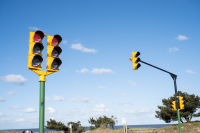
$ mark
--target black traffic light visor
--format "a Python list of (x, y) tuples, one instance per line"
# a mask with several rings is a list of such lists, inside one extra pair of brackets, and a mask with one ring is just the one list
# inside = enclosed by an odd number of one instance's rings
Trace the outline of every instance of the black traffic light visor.
[(58, 46), (54, 47), (54, 48), (51, 55), (53, 57), (58, 57), (62, 51), (62, 49)]
[(136, 69), (137, 69), (141, 66), (138, 62), (138, 66), (137, 64)]
[(38, 66), (42, 63), (43, 59), (40, 55), (35, 55), (33, 58), (32, 62), (32, 66), (38, 67), (36, 66)]
[(44, 48), (44, 46), (40, 43), (36, 43), (33, 48), (33, 53), (36, 54), (40, 54)]
[(134, 62), (137, 63), (141, 61), (140, 58), (136, 58), (138, 59)]
[(52, 63), (51, 66), (52, 69), (58, 69), (58, 68), (62, 63), (62, 62), (59, 58), (55, 58)]
[(136, 57), (138, 57), (140, 54), (140, 52), (137, 52), (135, 56)]
[(35, 32), (35, 34), (39, 34), (41, 38), (41, 41), (44, 37), (44, 33), (42, 31), (38, 30)]
[(62, 37), (60, 35), (56, 34), (55, 36), (54, 34), (54, 39), (55, 37), (58, 41), (58, 45), (62, 40)]

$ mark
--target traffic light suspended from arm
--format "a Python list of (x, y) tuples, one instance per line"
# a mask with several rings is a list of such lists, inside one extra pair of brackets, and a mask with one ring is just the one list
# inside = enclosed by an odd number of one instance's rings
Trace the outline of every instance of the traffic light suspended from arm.
[(172, 110), (177, 110), (176, 107), (176, 101), (173, 101), (171, 107), (172, 105)]
[(39, 31), (33, 32), (28, 33), (30, 34), (29, 45), (28, 61), (28, 65), (27, 65), (29, 69), (41, 69), (41, 64), (43, 60), (42, 55), (42, 51), (44, 47), (42, 43), (42, 39), (44, 38), (44, 33), (42, 31), (38, 30)]
[(56, 72), (60, 71), (59, 70), (59, 66), (63, 63), (62, 62), (59, 57), (60, 53), (61, 55), (62, 50), (59, 46), (59, 44), (62, 40), (62, 37), (59, 35), (52, 36), (46, 35), (47, 37), (47, 71)]
[(179, 97), (179, 101), (180, 107), (179, 105), (180, 109), (178, 110), (183, 110), (184, 108), (184, 102), (183, 97), (179, 96), (178, 99)]
[(141, 59), (137, 57), (140, 55), (140, 52), (132, 52), (132, 58), (129, 59), (132, 61), (133, 65), (133, 70), (139, 70), (137, 69), (141, 66), (140, 63), (138, 63), (140, 60)]

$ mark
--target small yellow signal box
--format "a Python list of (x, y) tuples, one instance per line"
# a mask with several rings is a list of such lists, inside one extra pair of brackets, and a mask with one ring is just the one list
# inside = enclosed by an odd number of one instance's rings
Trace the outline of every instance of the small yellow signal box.
[(140, 60), (141, 59), (137, 57), (140, 55), (140, 52), (132, 52), (132, 57), (129, 59), (132, 61), (133, 65), (133, 70), (139, 70), (137, 69), (141, 66), (140, 63), (138, 63)]
[(177, 110), (176, 107), (176, 101), (173, 101), (171, 107), (172, 105), (172, 110)]
[(42, 55), (42, 51), (44, 47), (42, 43), (42, 39), (44, 38), (44, 33), (42, 31), (38, 30), (39, 31), (33, 32), (28, 33), (30, 34), (29, 45), (28, 61), (28, 65), (27, 65), (29, 69), (38, 70), (36, 69), (41, 69), (41, 64), (43, 60)]
[(184, 102), (183, 97), (179, 96), (178, 98), (179, 98), (180, 109), (178, 110), (183, 110), (184, 108)]
[(62, 63), (62, 62), (59, 57), (60, 53), (61, 55), (62, 50), (59, 46), (60, 42), (62, 41), (62, 37), (61, 36), (56, 34), (57, 35), (52, 36), (46, 35), (47, 37), (47, 71), (52, 72), (57, 72), (59, 71), (59, 67)]

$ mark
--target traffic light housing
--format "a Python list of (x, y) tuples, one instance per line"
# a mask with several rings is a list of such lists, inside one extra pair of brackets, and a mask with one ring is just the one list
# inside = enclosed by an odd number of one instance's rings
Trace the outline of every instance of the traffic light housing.
[(184, 108), (184, 102), (183, 97), (179, 96), (178, 98), (179, 98), (180, 109), (178, 110), (183, 110)]
[(62, 37), (61, 36), (56, 34), (57, 35), (52, 36), (46, 35), (47, 37), (47, 71), (53, 72), (57, 72), (59, 71), (59, 67), (62, 63), (62, 62), (59, 57), (59, 56), (62, 51), (63, 50), (59, 47), (59, 43), (62, 41)]
[(29, 46), (28, 61), (28, 65), (27, 65), (29, 69), (41, 69), (41, 64), (43, 60), (42, 55), (42, 51), (44, 48), (43, 43), (42, 45), (42, 40), (44, 37), (44, 33), (42, 31), (38, 30), (35, 32), (30, 32), (29, 35), (30, 33)]
[(172, 110), (177, 110), (176, 107), (176, 101), (173, 101), (171, 107), (172, 105)]
[(132, 57), (129, 59), (132, 61), (133, 65), (133, 70), (139, 70), (137, 69), (141, 66), (140, 63), (138, 63), (140, 60), (141, 59), (137, 57), (140, 55), (140, 52), (132, 52)]

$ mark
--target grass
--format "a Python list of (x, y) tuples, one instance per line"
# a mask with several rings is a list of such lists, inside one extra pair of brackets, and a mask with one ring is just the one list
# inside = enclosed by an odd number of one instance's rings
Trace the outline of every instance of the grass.
[[(179, 133), (179, 128), (178, 123), (177, 125), (173, 125), (166, 127), (161, 128), (153, 130), (152, 128), (132, 128), (128, 129), (128, 133)], [(200, 121), (192, 121), (194, 122), (186, 123), (182, 123), (181, 125), (182, 133), (200, 133)], [(119, 129), (115, 130), (106, 128), (107, 129), (101, 129), (99, 128), (95, 130), (90, 130), (83, 133), (124, 133), (124, 130), (123, 129)], [(8, 132), (4, 131), (0, 131), (0, 133), (21, 133), (23, 132), (12, 131)], [(54, 133), (63, 133), (60, 131), (53, 131), (53, 132)], [(38, 132), (34, 132), (32, 133), (36, 133)], [(52, 133), (52, 132), (48, 132), (48, 133)], [(133, 129), (132, 130), (132, 131), (129, 130)]]
[[(6, 131), (0, 131), (0, 133), (22, 133), (22, 131), (18, 132), (13, 130), (13, 131), (8, 132)], [(34, 132), (32, 133), (36, 133), (38, 132)]]
[[(132, 129), (128, 129), (128, 133), (179, 133), (179, 125), (177, 124), (178, 125), (173, 125), (166, 127), (161, 128), (153, 130), (152, 128), (131, 128), (135, 130), (129, 131)], [(200, 133), (200, 121), (192, 121), (194, 122), (186, 123), (181, 123), (181, 125), (182, 133)], [(115, 130), (109, 129), (95, 129), (97, 130), (92, 130), (91, 132), (91, 130), (84, 132), (87, 133), (124, 133), (124, 130), (122, 129)]]

